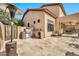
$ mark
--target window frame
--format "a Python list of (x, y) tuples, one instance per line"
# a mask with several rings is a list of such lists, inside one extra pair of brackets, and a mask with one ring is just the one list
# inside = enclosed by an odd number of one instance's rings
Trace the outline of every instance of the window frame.
[(48, 33), (49, 32), (54, 31), (54, 22), (48, 19), (47, 28)]

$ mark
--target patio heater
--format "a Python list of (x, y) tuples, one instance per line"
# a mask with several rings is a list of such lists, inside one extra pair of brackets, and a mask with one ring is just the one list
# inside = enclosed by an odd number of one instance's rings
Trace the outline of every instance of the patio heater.
[(10, 11), (11, 21), (11, 42), (13, 42), (13, 25), (14, 23), (12, 21), (14, 18), (16, 11), (16, 9), (13, 9), (13, 11)]
[(7, 6), (8, 10), (9, 9), (11, 20), (11, 41), (6, 43), (6, 55), (9, 56), (16, 56), (17, 54), (16, 50), (17, 50), (16, 46), (18, 45), (16, 43), (18, 42), (14, 41), (13, 40), (13, 24), (12, 19), (13, 21), (17, 8), (15, 6), (10, 4), (10, 5)]

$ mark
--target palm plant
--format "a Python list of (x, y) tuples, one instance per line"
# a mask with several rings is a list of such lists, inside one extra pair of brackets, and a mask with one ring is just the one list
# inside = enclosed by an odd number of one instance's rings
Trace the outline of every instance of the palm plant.
[(0, 21), (5, 24), (10, 24), (8, 13), (9, 12), (3, 11), (5, 10), (0, 10)]

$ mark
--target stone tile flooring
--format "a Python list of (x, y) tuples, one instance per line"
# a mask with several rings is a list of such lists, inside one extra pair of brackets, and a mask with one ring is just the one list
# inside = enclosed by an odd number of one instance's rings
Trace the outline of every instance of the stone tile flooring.
[[(78, 38), (64, 37), (46, 37), (48, 38), (40, 39), (34, 39), (30, 38), (16, 41), (18, 42), (18, 48), (17, 46), (18, 50), (17, 51), (19, 55), (24, 56), (31, 56), (29, 55), (34, 56), (65, 56), (67, 52), (73, 53), (71, 52), (75, 53), (73, 55), (77, 55), (75, 56), (79, 55), (79, 49), (74, 47), (69, 46), (70, 43), (74, 44), (78, 46), (79, 44), (79, 39)], [(73, 54), (69, 54), (71, 55)]]
[(18, 39), (14, 41), (17, 41), (17, 52), (19, 56), (70, 56), (68, 55), (73, 56), (79, 56), (79, 47), (78, 49), (79, 45), (79, 38), (65, 37), (46, 37), (48, 38), (38, 39), (31, 38), (23, 39)]

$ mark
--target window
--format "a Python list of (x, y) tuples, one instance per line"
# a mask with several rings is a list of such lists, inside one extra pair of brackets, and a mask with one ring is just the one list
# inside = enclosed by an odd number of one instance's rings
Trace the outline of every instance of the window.
[(36, 23), (34, 20), (34, 25)]
[(48, 20), (47, 28), (48, 32), (53, 31), (54, 31), (54, 26), (53, 21), (49, 20)]
[(30, 24), (28, 22), (28, 27), (30, 27)]
[(38, 23), (40, 23), (40, 19), (38, 19)]
[(51, 31), (55, 30), (54, 29), (54, 25), (52, 24), (48, 24), (48, 32)]

